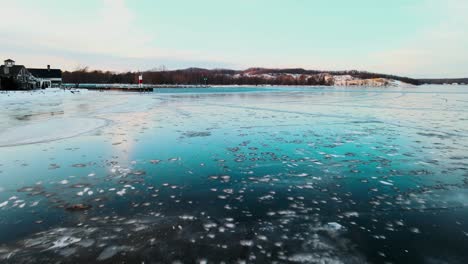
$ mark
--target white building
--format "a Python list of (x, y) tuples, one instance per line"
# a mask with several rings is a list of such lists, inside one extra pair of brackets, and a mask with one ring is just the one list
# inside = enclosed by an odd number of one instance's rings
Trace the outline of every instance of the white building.
[(31, 68), (27, 70), (37, 79), (37, 84), (38, 88), (43, 88), (41, 89), (52, 87), (59, 87), (62, 83), (62, 71), (59, 69), (51, 69), (49, 64), (46, 69), (43, 69)]

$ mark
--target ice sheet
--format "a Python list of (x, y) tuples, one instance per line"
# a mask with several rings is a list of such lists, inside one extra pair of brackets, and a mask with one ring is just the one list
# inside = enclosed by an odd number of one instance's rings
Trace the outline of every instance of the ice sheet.
[(81, 261), (189, 263), (195, 260), (201, 263), (283, 263), (430, 263), (441, 259), (455, 263), (468, 261), (465, 246), (468, 242), (467, 192), (468, 178), (468, 90), (463, 85), (378, 88), (358, 87), (241, 87), (159, 90), (153, 93), (92, 92), (84, 91), (72, 93), (60, 90), (1, 94), (0, 129), (0, 248), (0, 262), (15, 263), (67, 261), (74, 264)]

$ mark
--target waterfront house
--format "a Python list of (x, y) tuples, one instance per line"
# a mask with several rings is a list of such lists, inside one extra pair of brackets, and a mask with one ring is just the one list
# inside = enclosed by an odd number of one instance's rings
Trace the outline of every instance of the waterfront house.
[(21, 90), (36, 89), (36, 79), (28, 70), (25, 66), (21, 65), (16, 65), (14, 60), (8, 59), (4, 61), (4, 65), (0, 65), (0, 90)]
[(59, 69), (51, 69), (49, 64), (46, 69), (33, 68), (29, 68), (28, 70), (37, 80), (37, 87), (40, 88), (45, 89), (43, 88), (57, 87), (61, 86), (62, 82), (62, 71)]

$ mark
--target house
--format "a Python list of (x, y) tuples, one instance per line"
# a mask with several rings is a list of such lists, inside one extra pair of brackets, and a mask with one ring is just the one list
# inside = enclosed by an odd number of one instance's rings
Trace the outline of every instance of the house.
[(8, 59), (4, 61), (4, 65), (0, 65), (0, 90), (27, 90), (36, 88), (36, 78), (22, 65), (16, 65), (14, 60)]
[(46, 69), (30, 68), (28, 70), (37, 80), (37, 87), (42, 89), (52, 87), (59, 87), (62, 83), (62, 71), (59, 69), (51, 69), (49, 64)]

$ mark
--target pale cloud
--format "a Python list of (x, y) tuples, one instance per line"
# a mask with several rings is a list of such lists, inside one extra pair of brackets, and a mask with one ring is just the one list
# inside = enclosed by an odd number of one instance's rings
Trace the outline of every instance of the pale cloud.
[[(429, 27), (420, 32), (415, 32), (413, 37), (394, 49), (386, 50), (371, 54), (371, 59), (374, 60), (373, 68), (379, 71), (411, 76), (418, 77), (466, 77), (468, 74), (468, 55), (467, 51), (468, 43), (468, 36), (465, 31), (468, 27), (468, 1), (462, 0), (448, 0), (443, 2), (432, 0), (427, 0), (425, 4), (436, 10), (443, 19), (435, 26)], [(419, 11), (428, 9), (419, 7)]]
[[(125, 0), (100, 0), (101, 7), (94, 16), (81, 19), (82, 14), (51, 14), (45, 5), (31, 5), (25, 1), (1, 1), (2, 13), (2, 21), (0, 25), (0, 31), (5, 38), (0, 45), (0, 57), (12, 57), (24, 64), (35, 64), (39, 61), (46, 61), (51, 64), (60, 65), (66, 69), (72, 69), (84, 65), (90, 65), (87, 61), (81, 60), (79, 54), (94, 54), (98, 57), (106, 58), (112, 57), (115, 62), (119, 57), (123, 60), (154, 59), (195, 60), (203, 58), (203, 60), (218, 61), (217, 58), (186, 50), (177, 50), (159, 49), (155, 44), (158, 37), (135, 24), (135, 14), (129, 9)], [(7, 54), (1, 49), (2, 45), (6, 47), (15, 47), (14, 50), (22, 51), (14, 54)], [(116, 68), (110, 68), (110, 70), (126, 70), (131, 68), (120, 65)], [(75, 56), (61, 56), (56, 54), (75, 53)], [(95, 67), (106, 67), (108, 63), (104, 62)], [(34, 55), (31, 50), (41, 51)]]
[[(426, 12), (433, 12), (434, 21), (421, 28), (411, 36), (383, 46), (373, 47), (373, 51), (363, 51), (359, 53), (349, 48), (345, 38), (340, 41), (341, 48), (318, 50), (302, 48), (301, 52), (287, 52), (293, 47), (286, 47), (267, 53), (261, 51), (256, 43), (261, 40), (261, 34), (256, 38), (233, 40), (227, 39), (230, 43), (220, 42), (216, 49), (207, 50), (187, 42), (185, 46), (177, 45), (178, 49), (160, 48), (163, 38), (174, 38), (173, 42), (188, 40), (168, 33), (164, 36), (157, 35), (164, 31), (160, 27), (171, 27), (170, 21), (165, 25), (137, 25), (137, 15), (130, 5), (137, 5), (137, 1), (113, 0), (96, 0), (97, 6), (90, 7), (89, 11), (79, 10), (74, 11), (69, 3), (62, 5), (58, 0), (56, 5), (64, 7), (67, 11), (51, 13), (50, 8), (54, 4), (28, 0), (0, 0), (2, 19), (0, 23), (0, 58), (12, 57), (20, 63), (33, 67), (40, 67), (49, 64), (66, 69), (73, 69), (80, 66), (109, 70), (145, 70), (164, 64), (172, 68), (195, 66), (208, 68), (221, 67), (247, 68), (256, 66), (277, 68), (282, 67), (301, 67), (311, 69), (336, 70), (354, 69), (390, 73), (415, 77), (460, 77), (467, 76), (468, 62), (468, 35), (465, 30), (468, 26), (468, 0), (433, 0), (415, 1), (413, 13), (417, 17), (424, 17)], [(252, 42), (252, 47), (239, 51), (231, 44), (237, 42)], [(183, 14), (174, 14), (174, 19), (180, 19)], [(260, 32), (264, 29), (254, 29)]]
[[(425, 77), (430, 78), (455, 78), (468, 76), (468, 36), (467, 32), (468, 26), (468, 0), (427, 0), (419, 4), (412, 6), (412, 11), (417, 17), (425, 16), (424, 12), (431, 12), (437, 15), (429, 14), (436, 21), (421, 28), (410, 37), (404, 40), (400, 40), (389, 44), (390, 48), (375, 47), (376, 51), (365, 54), (355, 54), (351, 48), (345, 52), (338, 50), (322, 54), (314, 52), (295, 57), (289, 56), (268, 57), (263, 59), (262, 64), (256, 66), (295, 68), (299, 67), (322, 70), (348, 70), (352, 69), (386, 73), (419, 78)], [(347, 43), (343, 38), (343, 49), (347, 49)]]
[[(38, 5), (30, 8), (26, 2), (22, 1), (9, 1), (2, 3), (3, 23), (0, 23), (0, 30), (3, 32), (10, 32), (13, 37), (7, 40), (20, 45), (30, 45), (30, 43), (39, 46), (63, 50), (107, 54), (120, 54), (123, 56), (138, 56), (150, 40), (146, 35), (139, 32), (138, 28), (132, 25), (133, 19), (133, 14), (126, 8), (124, 0), (102, 0), (103, 6), (93, 18), (80, 19), (80, 15), (60, 14), (54, 14), (52, 17), (46, 7)], [(34, 30), (37, 28), (41, 30)]]

